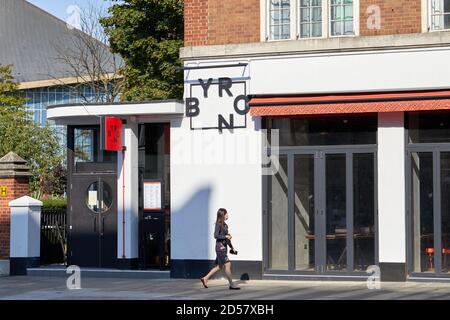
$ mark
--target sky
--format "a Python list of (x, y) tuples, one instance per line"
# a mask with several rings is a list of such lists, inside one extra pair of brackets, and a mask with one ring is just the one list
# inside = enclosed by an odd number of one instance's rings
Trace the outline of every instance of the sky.
[(35, 5), (57, 17), (65, 21), (70, 18), (71, 13), (71, 9), (70, 11), (71, 6), (75, 5), (81, 8), (82, 10), (90, 5), (108, 7), (108, 4), (112, 2), (109, 0), (49, 0), (26, 0)]

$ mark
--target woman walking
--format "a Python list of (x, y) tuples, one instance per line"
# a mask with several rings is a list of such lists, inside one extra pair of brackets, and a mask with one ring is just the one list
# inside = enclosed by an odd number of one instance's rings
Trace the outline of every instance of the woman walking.
[(229, 290), (239, 290), (240, 288), (235, 285), (232, 280), (231, 266), (231, 262), (228, 257), (227, 252), (227, 248), (230, 244), (232, 237), (228, 232), (228, 226), (225, 222), (228, 218), (228, 214), (226, 209), (220, 208), (217, 213), (214, 236), (216, 240), (216, 244), (215, 248), (216, 254), (215, 266), (212, 268), (206, 276), (200, 279), (200, 280), (205, 288), (208, 288), (207, 283), (210, 278), (221, 269), (224, 269), (227, 278), (229, 283)]

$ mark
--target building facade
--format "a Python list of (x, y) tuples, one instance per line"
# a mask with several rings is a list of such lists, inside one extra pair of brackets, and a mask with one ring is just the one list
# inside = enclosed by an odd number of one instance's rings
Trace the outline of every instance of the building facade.
[[(279, 148), (262, 147), (262, 157), (278, 154), (279, 170), (273, 175), (265, 175), (260, 164), (233, 167), (215, 166), (199, 175), (206, 180), (211, 179), (214, 196), (208, 209), (211, 223), (216, 206), (230, 207), (232, 231), (236, 242), (244, 245), (240, 259), (258, 267), (265, 276), (285, 278), (323, 277), (334, 278), (362, 276), (370, 265), (379, 265), (383, 279), (398, 280), (428, 276), (442, 278), (448, 275), (448, 221), (450, 213), (446, 200), (449, 170), (447, 158), (450, 101), (446, 99), (450, 78), (447, 69), (449, 61), (450, 2), (438, 0), (373, 1), (359, 0), (266, 0), (236, 1), (186, 0), (186, 42), (181, 54), (187, 68), (185, 97), (200, 96), (200, 115), (209, 106), (229, 114), (229, 104), (207, 99), (194, 89), (201, 79), (219, 83), (221, 78), (231, 78), (234, 84), (245, 83), (245, 93), (249, 98), (250, 117), (245, 129), (234, 129), (234, 134), (223, 133), (224, 139), (234, 139), (247, 132), (264, 140), (263, 128), (269, 136), (278, 129)], [(173, 177), (184, 177), (173, 183), (172, 197), (178, 202), (175, 192), (182, 180), (186, 181), (180, 193), (199, 188), (201, 179), (189, 180), (185, 168), (173, 166)], [(189, 260), (189, 256), (206, 260), (213, 258), (212, 251), (189, 253), (190, 243), (179, 243), (173, 249), (173, 259)], [(182, 226), (187, 222), (180, 218), (179, 230), (174, 222), (173, 235), (180, 239), (184, 237)], [(190, 220), (188, 213), (182, 209), (178, 215)], [(205, 177), (213, 171), (214, 178)], [(197, 246), (206, 240), (199, 239)]]
[[(113, 234), (112, 265), (131, 266), (146, 257), (146, 239), (166, 239), (159, 242), (166, 247), (158, 260), (168, 259), (172, 277), (195, 278), (205, 273), (215, 260), (213, 233), (216, 211), (223, 206), (230, 213), (229, 226), (239, 256), (231, 256), (234, 273), (241, 277), (277, 279), (366, 279), (375, 266), (380, 268), (382, 280), (449, 279), (450, 229), (450, 208), (447, 200), (450, 180), (450, 32), (450, 3), (440, 0), (367, 1), (363, 0), (251, 0), (245, 1), (185, 0), (185, 46), (180, 53), (184, 63), (185, 88), (184, 103), (174, 101), (124, 105), (119, 109), (113, 105), (55, 107), (49, 110), (50, 118), (73, 127), (72, 150), (77, 153), (76, 131), (93, 125), (92, 138), (98, 128), (98, 116), (114, 116), (124, 119), (124, 150), (114, 158), (102, 155), (117, 165), (112, 180), (111, 194), (117, 193), (105, 208), (112, 208)], [(159, 213), (146, 206), (148, 196), (145, 182), (154, 183), (155, 178), (164, 185), (165, 201), (160, 201)], [(73, 180), (97, 177), (91, 172), (108, 172), (105, 160), (93, 161), (103, 168), (94, 170), (88, 163), (73, 166)], [(74, 228), (80, 233), (99, 232), (97, 216), (87, 215), (81, 219), (74, 209), (71, 220), (86, 226)], [(165, 233), (143, 232), (145, 221), (160, 221), (165, 220)], [(71, 186), (78, 191), (86, 189), (87, 199), (93, 180)], [(87, 201), (84, 210), (93, 210), (105, 201)], [(144, 177), (146, 168), (160, 173)], [(83, 245), (78, 242), (71, 247), (82, 251)], [(93, 253), (97, 267), (101, 253)], [(161, 133), (146, 136), (147, 130)]]

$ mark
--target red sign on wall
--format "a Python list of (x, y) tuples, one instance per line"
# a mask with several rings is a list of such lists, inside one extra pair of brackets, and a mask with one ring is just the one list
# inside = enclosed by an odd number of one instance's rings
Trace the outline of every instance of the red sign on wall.
[(104, 134), (105, 140), (104, 149), (108, 151), (122, 151), (122, 119), (114, 117), (105, 117)]

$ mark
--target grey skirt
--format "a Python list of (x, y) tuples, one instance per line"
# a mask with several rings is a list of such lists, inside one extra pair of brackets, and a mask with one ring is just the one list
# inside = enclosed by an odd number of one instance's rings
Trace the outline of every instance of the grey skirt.
[(227, 246), (220, 242), (217, 242), (216, 245), (216, 254), (215, 265), (223, 266), (225, 264), (230, 261), (227, 254)]

